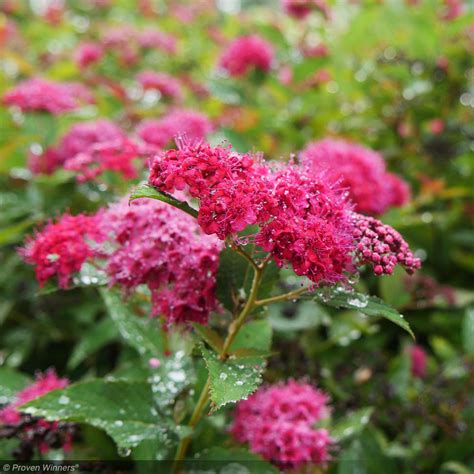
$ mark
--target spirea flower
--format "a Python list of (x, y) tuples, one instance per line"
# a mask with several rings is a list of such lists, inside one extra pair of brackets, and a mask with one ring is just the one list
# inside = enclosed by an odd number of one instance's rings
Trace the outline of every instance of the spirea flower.
[(329, 460), (329, 448), (333, 441), (326, 429), (317, 429), (313, 426), (319, 421), (328, 416), (329, 410), (327, 405), (329, 398), (325, 393), (304, 382), (289, 381), (285, 384), (280, 384), (261, 388), (247, 399), (239, 402), (235, 411), (233, 424), (229, 429), (236, 441), (248, 444), (251, 451), (278, 465), (283, 468), (298, 468), (308, 463), (323, 464)]
[(60, 287), (67, 288), (73, 274), (80, 270), (84, 262), (94, 255), (94, 251), (85, 239), (101, 240), (102, 236), (100, 228), (100, 215), (94, 216), (79, 215), (73, 216), (65, 214), (56, 222), (49, 223), (32, 237), (28, 238), (25, 247), (19, 250), (26, 262), (35, 266), (36, 276), (41, 287), (50, 279), (56, 276)]
[(192, 141), (204, 139), (208, 133), (212, 132), (212, 125), (208, 118), (202, 113), (189, 109), (175, 109), (160, 119), (154, 120), (152, 119), (143, 121), (137, 129), (137, 133), (144, 142), (161, 148), (166, 146), (177, 136), (183, 136)]
[(232, 76), (242, 76), (246, 74), (253, 68), (261, 70), (266, 72), (270, 69), (274, 54), (272, 45), (259, 36), (255, 35), (242, 36), (235, 39), (224, 51), (220, 59), (219, 65)]
[(409, 349), (409, 354), (411, 361), (411, 370), (412, 376), (418, 378), (422, 379), (426, 376), (427, 356), (425, 350), (421, 346), (417, 345), (412, 345)]
[(111, 284), (117, 284), (129, 291), (140, 285), (147, 285), (152, 294), (153, 314), (165, 314), (168, 324), (194, 321), (206, 324), (209, 313), (217, 307), (215, 295), (215, 280), (221, 247), (220, 242), (214, 237), (203, 234), (195, 220), (181, 211), (154, 200), (133, 201), (130, 206), (124, 201), (111, 206), (106, 212), (103, 218), (103, 225), (108, 237), (108, 246), (112, 245), (112, 251), (108, 253), (106, 270), (109, 276)]
[(200, 199), (200, 206), (198, 220), (204, 231), (209, 234), (215, 234), (221, 239), (239, 231), (263, 218), (269, 219), (268, 209), (270, 197), (265, 184), (251, 155), (240, 155), (229, 148), (220, 146), (213, 148), (206, 143), (179, 141), (178, 149), (172, 149), (156, 157), (152, 164), (150, 179), (150, 183), (166, 192), (186, 190), (194, 197)]
[(176, 53), (177, 49), (177, 41), (175, 37), (169, 34), (163, 32), (159, 30), (152, 28), (148, 28), (136, 34), (137, 40), (140, 46), (144, 48), (154, 48), (159, 49), (165, 52), (172, 54)]
[(287, 14), (299, 19), (303, 19), (309, 15), (313, 11), (319, 11), (327, 18), (329, 17), (330, 11), (328, 6), (325, 0), (282, 0), (281, 2), (284, 10)]
[(145, 90), (158, 90), (164, 97), (168, 97), (179, 100), (182, 96), (182, 93), (180, 83), (173, 77), (165, 73), (146, 70), (137, 74), (136, 79)]
[(326, 139), (310, 143), (301, 153), (302, 162), (310, 170), (318, 173), (324, 169), (336, 179), (340, 180), (342, 186), (347, 188), (358, 212), (373, 214), (380, 214), (384, 212), (390, 207), (405, 204), (409, 197), (409, 190), (407, 185), (399, 178), (391, 174), (387, 173), (384, 160), (380, 154), (374, 151), (357, 144), (341, 140)]
[(272, 255), (279, 266), (289, 262), (297, 275), (305, 276), (315, 283), (333, 283), (345, 279), (345, 272), (353, 270), (350, 254), (353, 248), (352, 227), (349, 216), (350, 209), (343, 193), (323, 175), (315, 177), (291, 165), (272, 176), (274, 188), (272, 194), (277, 204), (273, 212), (274, 218), (268, 223), (263, 225), (255, 239), (257, 244)]
[(81, 70), (86, 68), (91, 65), (100, 61), (104, 54), (103, 48), (100, 44), (92, 42), (84, 42), (79, 45), (74, 52), (74, 59), (76, 63)]
[[(69, 383), (67, 379), (59, 378), (53, 368), (43, 373), (37, 374), (35, 381), (29, 386), (17, 393), (13, 401), (8, 405), (0, 410), (0, 417), (1, 435), (7, 438), (18, 438), (20, 442), (20, 448), (24, 448), (28, 452), (20, 454), (20, 459), (32, 457), (32, 452), (36, 447), (40, 454), (45, 454), (52, 448), (61, 448), (66, 451), (70, 449), (74, 431), (74, 427), (70, 424), (56, 421), (47, 421), (41, 418), (34, 418), (21, 412), (21, 405), (40, 397), (53, 390), (65, 388)], [(14, 451), (13, 455), (18, 454)]]
[(414, 256), (405, 240), (396, 230), (391, 227), (372, 217), (362, 215), (356, 213), (352, 213), (354, 227), (353, 234), (354, 238), (357, 243), (356, 257), (361, 265), (365, 263), (372, 265), (375, 275), (392, 274), (395, 265), (400, 264), (410, 274), (422, 266), (420, 259)]
[(35, 111), (45, 111), (57, 115), (77, 108), (83, 103), (89, 103), (93, 101), (91, 94), (83, 85), (75, 83), (61, 83), (39, 78), (33, 78), (22, 82), (4, 94), (3, 101), (6, 105), (17, 106), (24, 112)]
[(121, 129), (111, 121), (103, 119), (93, 121), (75, 124), (62, 138), (56, 148), (49, 148), (45, 152), (30, 159), (30, 168), (33, 172), (44, 171), (49, 174), (54, 171), (53, 167), (59, 167), (76, 172), (76, 179), (80, 182), (88, 181), (96, 178), (107, 170), (122, 174), (124, 178), (133, 179), (138, 175), (133, 162), (141, 154), (141, 149), (136, 143), (129, 139)]

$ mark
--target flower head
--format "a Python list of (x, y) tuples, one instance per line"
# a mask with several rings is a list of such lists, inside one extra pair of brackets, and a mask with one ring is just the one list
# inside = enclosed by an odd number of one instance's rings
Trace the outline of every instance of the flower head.
[(92, 42), (86, 42), (79, 44), (74, 53), (74, 59), (76, 63), (81, 70), (86, 68), (92, 64), (96, 63), (102, 59), (104, 53), (103, 48), (100, 44)]
[(330, 11), (328, 6), (325, 0), (282, 0), (282, 5), (284, 10), (287, 14), (299, 19), (303, 19), (307, 16), (314, 10), (318, 10), (327, 18), (329, 17)]
[(57, 421), (47, 421), (41, 418), (33, 418), (21, 412), (21, 405), (38, 398), (54, 390), (65, 388), (69, 383), (68, 379), (59, 378), (53, 368), (43, 373), (37, 374), (35, 382), (30, 385), (16, 394), (12, 402), (0, 410), (0, 426), (2, 425), (9, 430), (10, 436), (15, 435), (21, 440), (21, 444), (31, 446), (37, 448), (41, 454), (45, 454), (52, 448), (56, 448), (60, 446), (67, 452), (70, 448), (73, 436), (73, 428), (70, 424), (61, 423)]
[(32, 238), (27, 239), (26, 246), (19, 250), (26, 262), (35, 266), (36, 275), (41, 287), (52, 277), (57, 277), (60, 288), (67, 288), (72, 275), (80, 270), (84, 262), (93, 256), (94, 252), (90, 245), (86, 242), (86, 238), (101, 240), (102, 236), (99, 225), (100, 221), (100, 216), (88, 216), (80, 214), (75, 216), (65, 214), (56, 223), (50, 222)]
[(248, 444), (251, 451), (260, 454), (266, 459), (273, 462), (282, 467), (297, 468), (307, 463), (321, 464), (329, 460), (328, 449), (332, 442), (327, 430), (314, 428), (315, 423), (328, 416), (329, 412), (327, 405), (329, 398), (325, 393), (304, 382), (289, 381), (285, 384), (280, 384), (261, 388), (247, 399), (239, 402), (235, 411), (234, 420), (230, 430), (234, 438), (239, 442)]
[(83, 103), (92, 102), (93, 100), (88, 90), (82, 84), (72, 83), (61, 83), (39, 78), (34, 78), (22, 82), (4, 94), (3, 101), (6, 105), (11, 105), (19, 107), (23, 112), (36, 111), (45, 111), (57, 115), (77, 108)]
[(182, 93), (180, 84), (174, 77), (164, 73), (147, 70), (141, 72), (136, 76), (137, 80), (145, 90), (158, 90), (163, 96), (175, 99), (181, 99)]
[(250, 35), (236, 38), (226, 49), (223, 53), (220, 59), (220, 66), (232, 76), (241, 76), (246, 75), (253, 68), (261, 70), (266, 72), (270, 69), (274, 54), (272, 45), (257, 35)]
[(108, 237), (107, 247), (113, 248), (109, 253), (105, 249), (107, 262), (106, 268), (111, 284), (117, 284), (129, 291), (142, 284), (147, 285), (152, 294), (153, 314), (164, 314), (168, 323), (178, 323), (196, 321), (205, 324), (210, 311), (216, 309), (215, 280), (221, 246), (218, 240), (201, 232), (195, 220), (181, 211), (154, 200), (133, 201), (130, 206), (124, 201), (114, 204), (105, 212), (102, 222)]
[(137, 132), (141, 139), (147, 143), (161, 148), (167, 145), (177, 136), (183, 136), (192, 141), (203, 140), (212, 129), (212, 125), (208, 118), (202, 113), (189, 109), (174, 109), (162, 118), (157, 120), (146, 120), (138, 127)]
[(411, 361), (411, 372), (413, 377), (420, 378), (424, 378), (426, 374), (427, 358), (426, 352), (421, 346), (417, 345), (412, 345), (409, 349), (409, 353)]
[(381, 155), (374, 151), (360, 145), (340, 140), (325, 139), (320, 141), (310, 143), (301, 153), (302, 162), (310, 171), (318, 173), (323, 169), (335, 179), (339, 180), (342, 186), (348, 189), (351, 199), (354, 203), (358, 212), (373, 214), (380, 214), (384, 212), (390, 207), (405, 204), (409, 197), (409, 188), (401, 179), (386, 171), (385, 163)]
[(353, 225), (354, 223), (353, 234), (354, 238), (357, 243), (356, 257), (361, 265), (365, 263), (372, 265), (375, 275), (392, 274), (395, 265), (402, 265), (408, 273), (412, 273), (417, 269), (421, 267), (421, 263), (420, 259), (414, 256), (406, 242), (400, 234), (390, 226), (384, 224), (375, 218), (355, 213), (352, 213)]

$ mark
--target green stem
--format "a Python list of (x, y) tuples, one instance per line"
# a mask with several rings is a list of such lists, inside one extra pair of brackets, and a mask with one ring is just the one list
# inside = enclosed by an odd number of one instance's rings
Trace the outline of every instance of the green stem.
[(253, 303), (257, 306), (259, 306), (274, 303), (274, 302), (285, 301), (292, 299), (293, 299), (306, 292), (310, 289), (306, 287), (289, 292), (290, 293), (288, 293), (260, 300), (257, 300)]
[[(245, 322), (246, 318), (254, 307), (264, 269), (264, 265), (259, 266), (247, 255), (252, 261), (255, 272), (249, 296), (244, 307), (236, 319), (230, 324), (227, 336), (223, 344), (222, 349), (219, 354), (220, 360), (225, 360), (228, 352), (239, 331)], [(194, 428), (201, 418), (209, 400), (210, 377), (208, 378), (202, 390), (198, 401), (191, 416), (188, 426)], [(173, 468), (173, 472), (178, 472), (180, 466), (180, 462), (185, 459), (186, 452), (192, 437), (189, 436), (182, 439), (178, 445)]]

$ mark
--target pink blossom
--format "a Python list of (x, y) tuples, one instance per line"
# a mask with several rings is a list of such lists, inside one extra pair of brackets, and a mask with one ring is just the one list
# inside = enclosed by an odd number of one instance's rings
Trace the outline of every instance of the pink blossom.
[(285, 384), (280, 384), (261, 388), (247, 399), (239, 402), (235, 411), (233, 423), (230, 430), (236, 441), (248, 444), (252, 452), (262, 455), (266, 459), (284, 468), (298, 468), (307, 463), (323, 464), (330, 459), (328, 449), (333, 442), (329, 435), (327, 430), (313, 428), (317, 422), (328, 416), (329, 412), (327, 405), (329, 398), (325, 393), (304, 382), (289, 381)]
[(391, 227), (372, 217), (366, 216), (360, 214), (352, 213), (354, 226), (353, 235), (357, 245), (356, 257), (361, 265), (365, 263), (372, 265), (375, 275), (392, 274), (395, 265), (399, 264), (403, 266), (408, 273), (412, 273), (422, 265), (420, 259), (414, 256), (408, 245), (400, 234)]
[(439, 119), (434, 119), (429, 122), (428, 124), (428, 128), (431, 133), (435, 135), (439, 135), (440, 134), (444, 131), (445, 127), (445, 123), (443, 119), (437, 118)]
[(232, 76), (236, 77), (245, 75), (253, 68), (265, 71), (269, 71), (273, 60), (274, 54), (272, 45), (258, 35), (241, 36), (235, 39), (224, 51), (220, 59), (219, 65)]
[(172, 98), (178, 100), (182, 98), (182, 93), (180, 83), (173, 77), (165, 73), (156, 72), (148, 70), (147, 71), (143, 71), (137, 74), (136, 78), (137, 80), (145, 90), (158, 90), (163, 96)]
[(450, 21), (454, 20), (463, 14), (463, 0), (444, 0), (444, 9), (441, 17), (445, 20)]
[(161, 148), (167, 145), (177, 136), (184, 136), (190, 140), (200, 140), (205, 138), (207, 134), (212, 131), (212, 125), (208, 118), (202, 113), (189, 109), (174, 109), (162, 118), (155, 120), (152, 119), (143, 121), (137, 129), (137, 134), (147, 143)]
[(303, 51), (304, 56), (308, 58), (323, 57), (324, 57), (328, 56), (329, 52), (329, 50), (326, 44), (322, 43), (319, 44), (315, 46), (309, 46), (304, 48)]
[(47, 149), (39, 153), (33, 150), (30, 150), (28, 156), (28, 169), (34, 174), (43, 174), (50, 175), (54, 173), (57, 169), (62, 167), (64, 163), (64, 157), (54, 148), (47, 148)]
[(37, 374), (35, 382), (30, 385), (16, 394), (14, 399), (11, 403), (0, 410), (0, 425), (5, 425), (9, 427), (17, 427), (21, 431), (16, 434), (19, 438), (35, 444), (41, 454), (47, 453), (51, 447), (51, 441), (60, 440), (61, 446), (64, 451), (69, 451), (72, 443), (72, 435), (70, 429), (65, 429), (56, 421), (47, 421), (41, 418), (37, 419), (29, 417), (21, 413), (21, 405), (36, 399), (56, 389), (63, 389), (68, 386), (69, 380), (62, 378), (58, 378), (54, 369), (50, 369), (43, 373)]
[(177, 50), (177, 42), (175, 37), (153, 28), (149, 28), (137, 33), (137, 40), (139, 45), (143, 48), (154, 48), (159, 49), (171, 54), (175, 54)]
[(287, 14), (292, 16), (298, 19), (303, 19), (309, 15), (312, 11), (316, 10), (320, 12), (327, 18), (329, 18), (330, 12), (329, 7), (325, 0), (282, 0), (281, 2), (284, 10)]
[(89, 92), (83, 85), (74, 83), (61, 83), (38, 78), (34, 78), (22, 82), (4, 94), (3, 101), (6, 105), (17, 106), (24, 112), (33, 111), (45, 111), (57, 115), (77, 108), (83, 103), (89, 103), (93, 101), (92, 97)]
[(399, 178), (394, 175), (387, 173), (384, 160), (380, 154), (363, 146), (341, 140), (326, 139), (310, 143), (301, 153), (303, 164), (311, 171), (317, 173), (324, 170), (335, 179), (340, 181), (342, 187), (346, 187), (358, 212), (373, 214), (381, 214), (391, 207), (405, 204), (409, 197), (409, 190), (407, 185)]
[(39, 373), (36, 378), (36, 381), (16, 394), (14, 400), (4, 408), (0, 410), (0, 423), (9, 424), (15, 424), (21, 421), (20, 406), (38, 398), (53, 390), (65, 388), (70, 382), (66, 379), (58, 378), (54, 369), (50, 369), (43, 374)]
[(411, 372), (414, 377), (422, 379), (426, 376), (427, 356), (425, 351), (420, 345), (414, 345), (409, 348), (409, 353), (411, 360)]
[(293, 79), (293, 73), (292, 69), (288, 66), (283, 66), (280, 70), (278, 74), (278, 78), (280, 82), (284, 85), (290, 85)]
[(51, 222), (33, 236), (27, 239), (25, 247), (19, 250), (26, 262), (35, 266), (36, 276), (41, 288), (50, 279), (56, 276), (60, 287), (67, 288), (72, 275), (80, 270), (84, 262), (94, 255), (94, 250), (86, 243), (85, 238), (101, 240), (102, 236), (99, 225), (100, 216), (88, 216), (80, 214), (75, 216), (65, 214), (55, 223)]
[(102, 47), (100, 44), (92, 42), (84, 42), (77, 47), (74, 53), (74, 59), (76, 63), (80, 69), (85, 69), (90, 65), (98, 62), (103, 56), (104, 52)]
[(204, 235), (195, 220), (181, 211), (154, 200), (133, 201), (129, 207), (126, 200), (109, 207), (102, 220), (104, 228), (108, 236), (108, 246), (112, 245), (112, 250), (107, 252), (107, 264), (106, 268), (111, 284), (117, 284), (129, 291), (142, 284), (147, 285), (152, 294), (153, 314), (164, 314), (168, 324), (195, 321), (205, 324), (210, 311), (216, 309), (215, 281), (221, 244), (213, 237)]

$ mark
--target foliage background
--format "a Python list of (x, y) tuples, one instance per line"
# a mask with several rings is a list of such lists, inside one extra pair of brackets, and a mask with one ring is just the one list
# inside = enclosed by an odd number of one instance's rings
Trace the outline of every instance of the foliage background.
[[(283, 15), (275, 2), (219, 1), (217, 7), (194, 1), (187, 9), (198, 12), (191, 23), (184, 25), (172, 13), (171, 2), (141, 2), (117, 0), (107, 9), (90, 8), (88, 1), (67, 1), (67, 13), (59, 25), (46, 22), (25, 2), (14, 2), (14, 12), (0, 16), (0, 33), (12, 19), (21, 34), (20, 40), (2, 42), (0, 56), (0, 94), (23, 78), (38, 75), (61, 81), (91, 79), (75, 65), (71, 52), (82, 39), (93, 38), (107, 25), (155, 26), (178, 37), (179, 49), (176, 56), (152, 52), (130, 67), (124, 67), (116, 57), (107, 57), (98, 72), (133, 94), (135, 73), (149, 67), (203, 84), (210, 93), (201, 95), (186, 90), (185, 104), (204, 112), (218, 125), (210, 140), (215, 144), (227, 139), (238, 151), (261, 150), (267, 159), (286, 160), (311, 140), (327, 136), (348, 137), (382, 152), (391, 170), (400, 173), (413, 187), (413, 201), (408, 205), (381, 218), (399, 230), (424, 260), (422, 273), (437, 281), (431, 298), (421, 290), (411, 291), (402, 272), (390, 278), (364, 276), (357, 284), (360, 289), (382, 297), (404, 314), (428, 356), (428, 372), (422, 380), (411, 376), (407, 347), (412, 344), (408, 336), (390, 323), (368, 319), (355, 310), (335, 311), (309, 301), (283, 303), (270, 308), (274, 352), (264, 378), (269, 382), (294, 377), (307, 377), (329, 392), (333, 401), (333, 420), (339, 432), (340, 447), (330, 468), (335, 472), (361, 472), (470, 472), (474, 467), (474, 407), (471, 400), (474, 386), (474, 294), (472, 290), (474, 267), (473, 139), (474, 71), (473, 14), (467, 1), (465, 14), (452, 21), (440, 20), (443, 2), (426, 0), (413, 5), (403, 1), (334, 2), (330, 23), (315, 14), (303, 24)], [(33, 176), (26, 168), (27, 151), (35, 142), (44, 147), (56, 141), (73, 122), (108, 116), (129, 131), (143, 118), (161, 116), (168, 104), (141, 97), (123, 102), (107, 86), (94, 87), (96, 104), (58, 118), (28, 114), (22, 123), (11, 109), (0, 107), (0, 223), (1, 292), (0, 311), (0, 401), (4, 401), (36, 371), (52, 366), (75, 382), (113, 374), (115, 381), (145, 378), (146, 365), (136, 349), (142, 336), (153, 334), (150, 353), (163, 357), (158, 324), (145, 318), (132, 322), (123, 305), (108, 301), (111, 318), (97, 289), (87, 285), (87, 277), (69, 292), (39, 292), (32, 270), (22, 262), (16, 250), (33, 227), (60, 213), (90, 211), (128, 192), (133, 184), (110, 176), (102, 183), (76, 184), (73, 177), (62, 170), (50, 176)], [(224, 41), (254, 31), (275, 44), (278, 67), (266, 76), (256, 73), (244, 80), (229, 79), (216, 72), (216, 62)], [(124, 455), (139, 459), (153, 459), (157, 445), (146, 440), (133, 449), (117, 449), (110, 437), (87, 421), (87, 413), (83, 417), (82, 440), (74, 445), (72, 459), (117, 459)], [(192, 453), (230, 444), (222, 432), (231, 417), (231, 409), (224, 409), (208, 419), (192, 447)], [(193, 399), (177, 385), (173, 393), (173, 416), (178, 425)], [(324, 42), (330, 51), (326, 57), (305, 58), (298, 51), (301, 43), (314, 45)], [(171, 345), (191, 354), (195, 336), (188, 334), (171, 340)], [(201, 384), (203, 366), (186, 373), (186, 384)], [(294, 80), (287, 86), (279, 81), (278, 69), (291, 67)], [(321, 84), (310, 83), (320, 69), (328, 71), (331, 79)], [(448, 303), (438, 285), (451, 286), (455, 302)], [(9, 458), (11, 441), (0, 442), (1, 457)], [(429, 125), (440, 118), (445, 129), (437, 135)], [(291, 284), (293, 276), (284, 274), (279, 285)], [(188, 370), (178, 360), (179, 370)]]

